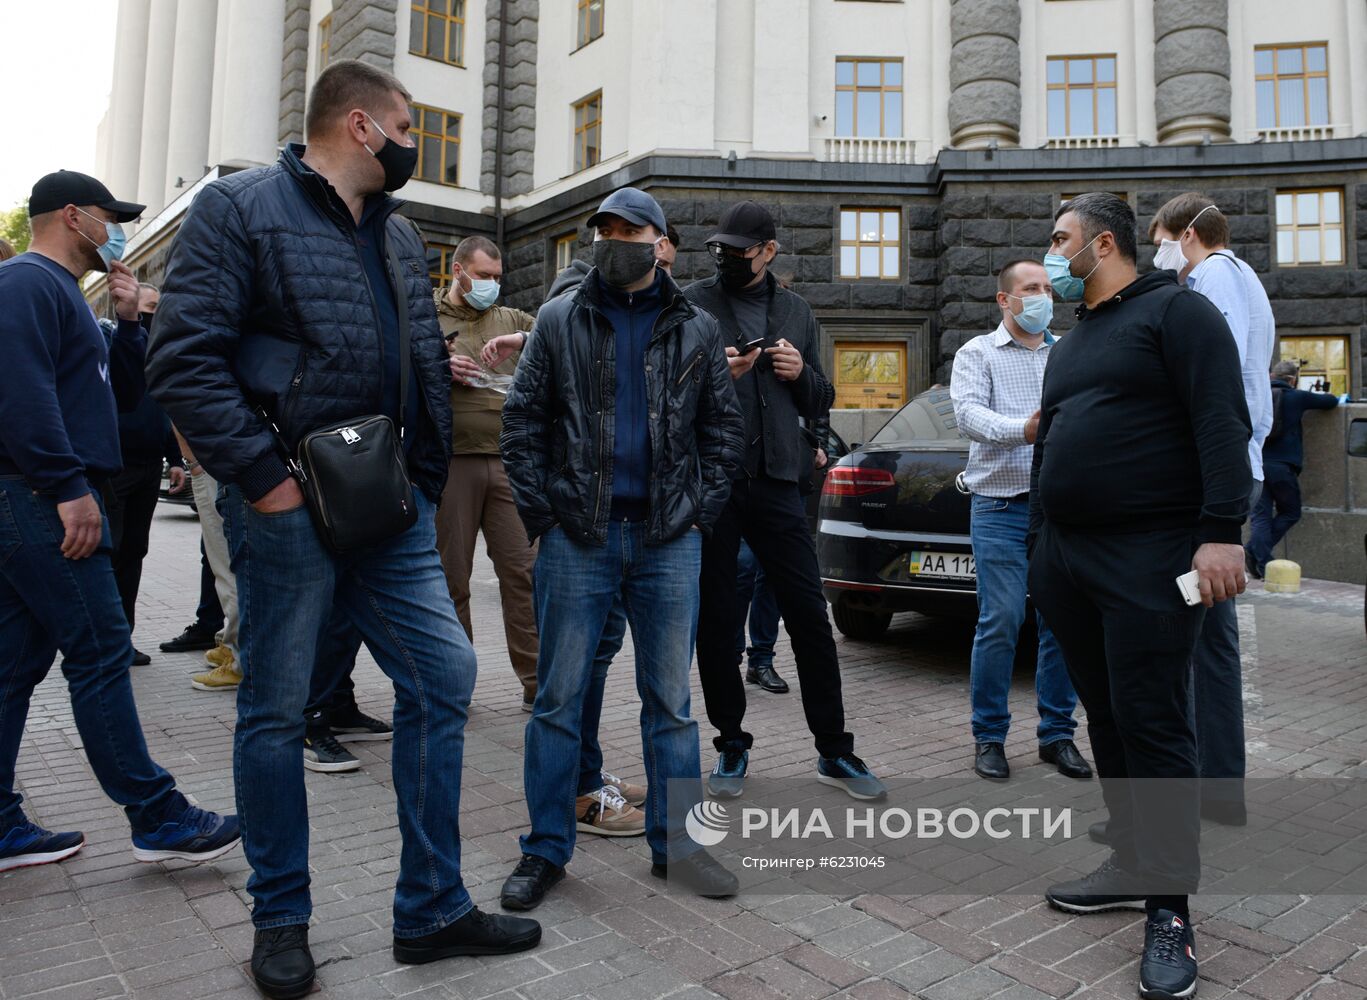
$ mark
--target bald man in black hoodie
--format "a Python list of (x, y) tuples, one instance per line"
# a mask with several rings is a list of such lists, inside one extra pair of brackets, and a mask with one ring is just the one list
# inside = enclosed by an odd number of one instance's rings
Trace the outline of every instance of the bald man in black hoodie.
[[(1087, 712), (1089, 732), (1110, 820), (1115, 855), (1091, 876), (1051, 887), (1046, 895), (1053, 906), (1075, 914), (1143, 906), (1148, 912), (1139, 994), (1160, 1000), (1192, 995), (1198, 969), (1186, 898), (1199, 882), (1199, 774), (1190, 704), (1192, 654), (1206, 607), (1244, 590), (1242, 530), (1251, 483), (1247, 446), (1251, 430), (1234, 342), (1221, 314), (1206, 298), (1178, 284), (1172, 271), (1136, 274), (1136, 218), (1126, 202), (1110, 194), (1086, 194), (1065, 203), (1056, 217), (1046, 269), (1061, 299), (1082, 299), (1076, 327), (1056, 345), (1047, 365), (1032, 473), (1029, 592), (1061, 644), (1071, 677)], [(1188, 607), (1175, 580), (1195, 569), (1203, 602)]]

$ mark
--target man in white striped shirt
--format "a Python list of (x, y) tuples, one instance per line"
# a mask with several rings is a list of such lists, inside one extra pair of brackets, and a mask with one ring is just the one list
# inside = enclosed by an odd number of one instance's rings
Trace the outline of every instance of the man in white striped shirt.
[[(972, 654), (970, 688), (976, 774), (998, 782), (1010, 776), (1004, 746), (1010, 722), (1009, 697), (1017, 638), (1026, 613), (1030, 471), (1045, 365), (1054, 339), (1047, 329), (1052, 318), (1053, 292), (1044, 266), (1034, 259), (1009, 262), (999, 273), (997, 300), (1003, 319), (995, 331), (967, 342), (955, 356), (950, 385), (957, 423), (972, 442), (963, 481), (972, 496), (971, 538), (976, 564), (979, 614)], [(1069, 777), (1086, 779), (1093, 773), (1072, 742), (1076, 696), (1059, 647), (1043, 618), (1038, 616), (1039, 644), (1036, 680), (1039, 756)]]

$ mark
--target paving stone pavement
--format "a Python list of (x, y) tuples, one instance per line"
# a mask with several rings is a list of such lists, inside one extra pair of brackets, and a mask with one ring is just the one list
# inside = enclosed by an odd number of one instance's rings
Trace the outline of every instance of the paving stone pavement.
[[(650, 874), (643, 840), (582, 838), (568, 878), (536, 913), (546, 929), (542, 945), (526, 954), (400, 967), (389, 956), (391, 900), (399, 848), (386, 743), (352, 744), (365, 768), (346, 775), (308, 774), (315, 915), (311, 935), (323, 998), (393, 997), (604, 1000), (924, 997), (940, 1000), (1134, 997), (1143, 921), (1129, 913), (1070, 918), (1048, 909), (1039, 898), (760, 896), (719, 902), (664, 895)], [(253, 939), (241, 852), (201, 867), (133, 862), (123, 813), (102, 795), (83, 756), (61, 675), (56, 669), (36, 693), (19, 759), (19, 781), (33, 819), (51, 828), (85, 830), (86, 849), (65, 863), (0, 875), (0, 997), (105, 998), (254, 997), (244, 969)], [(1241, 603), (1251, 774), (1309, 773), (1353, 778), (1367, 774), (1367, 646), (1363, 645), (1362, 588), (1308, 581), (1302, 595), (1249, 594)], [(967, 718), (969, 627), (903, 615), (881, 643), (839, 642), (847, 712), (861, 754), (883, 776), (958, 774), (971, 763)], [(1201, 998), (1367, 1000), (1367, 915), (1362, 897), (1197, 897), (1194, 904), (1202, 969)], [(524, 713), (502, 642), (497, 585), (489, 563), (480, 555), (473, 590), (480, 672), (467, 730), (462, 822), (466, 880), (477, 903), (493, 907), (527, 820), (521, 787)], [(154, 654), (153, 665), (133, 670), (137, 701), (151, 753), (207, 808), (231, 810), (233, 697), (190, 689), (196, 656)], [(198, 590), (197, 523), (187, 511), (162, 506), (145, 572), (136, 642), (149, 652), (191, 620)], [(780, 776), (809, 774), (814, 756), (794, 694), (750, 696), (756, 767)], [(643, 780), (629, 643), (609, 679), (601, 733), (608, 767), (629, 778)], [(1031, 733), (1036, 718), (1029, 676), (1017, 676), (1012, 695), (1017, 727), (1009, 749), (1014, 768), (1037, 767)], [(385, 680), (366, 655), (355, 676), (363, 709), (387, 717), (392, 699)], [(784, 639), (777, 665), (796, 688), (792, 657)], [(712, 760), (708, 727), (703, 723), (704, 764)]]

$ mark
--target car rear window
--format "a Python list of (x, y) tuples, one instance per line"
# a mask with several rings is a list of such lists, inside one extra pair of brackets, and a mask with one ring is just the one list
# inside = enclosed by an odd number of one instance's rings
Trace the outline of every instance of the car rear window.
[(958, 427), (949, 390), (943, 389), (933, 389), (916, 397), (895, 414), (870, 440), (869, 444), (892, 444), (909, 441), (949, 441), (967, 440)]

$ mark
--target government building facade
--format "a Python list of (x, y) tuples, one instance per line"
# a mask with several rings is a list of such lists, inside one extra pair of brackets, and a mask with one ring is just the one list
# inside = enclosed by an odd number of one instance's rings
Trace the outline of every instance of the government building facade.
[[(1192, 189), (1208, 192), (1230, 219), (1234, 250), (1259, 272), (1273, 302), (1282, 353), (1340, 392), (1363, 393), (1367, 234), (1367, 5), (1358, 0), (926, 0), (119, 0), (113, 91), (98, 137), (98, 173), (116, 193), (150, 205), (127, 256), (143, 280), (159, 281), (180, 219), (198, 190), (216, 176), (273, 161), (282, 142), (301, 141), (308, 85), (331, 59), (358, 58), (393, 71), (411, 91), (420, 158), (416, 177), (400, 193), (427, 240), (433, 282), (446, 281), (453, 245), (471, 233), (496, 237), (505, 249), (505, 301), (534, 311), (559, 268), (589, 252), (583, 222), (606, 193), (627, 183), (652, 191), (682, 238), (676, 276), (682, 283), (712, 272), (702, 244), (726, 203), (748, 197), (772, 207), (783, 250), (775, 270), (818, 311), (839, 408), (891, 408), (946, 377), (958, 346), (997, 325), (994, 274), (1010, 258), (1042, 256), (1059, 202), (1085, 190), (1110, 190), (1131, 201), (1143, 234), (1155, 210), (1172, 195)], [(88, 291), (101, 308), (101, 278)]]

